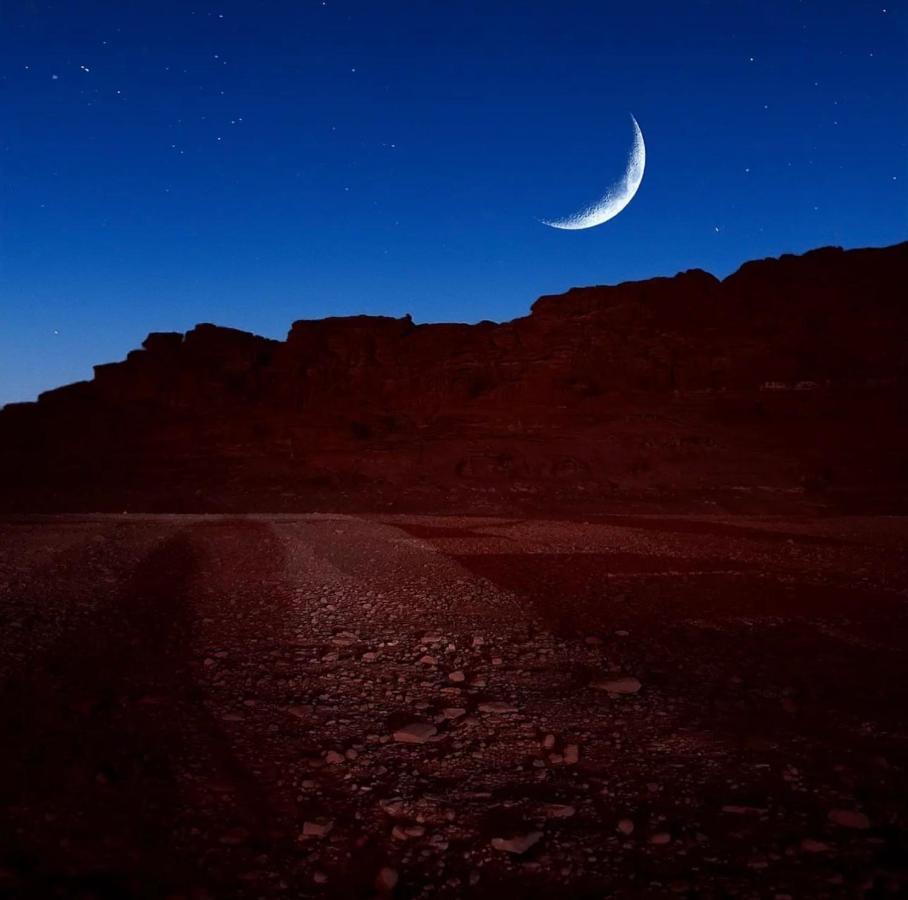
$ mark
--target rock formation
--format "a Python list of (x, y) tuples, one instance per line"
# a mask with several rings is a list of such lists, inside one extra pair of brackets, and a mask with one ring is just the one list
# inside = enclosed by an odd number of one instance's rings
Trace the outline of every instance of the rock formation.
[(0, 412), (0, 508), (10, 511), (274, 511), (411, 509), (472, 511), (534, 508), (580, 512), (622, 508), (905, 510), (908, 505), (908, 430), (904, 409), (908, 382), (908, 242), (888, 248), (846, 251), (834, 247), (746, 264), (722, 282), (703, 271), (541, 297), (527, 316), (499, 324), (415, 324), (411, 319), (362, 316), (296, 321), (283, 342), (205, 323), (186, 333), (153, 333), (122, 362), (96, 366), (94, 379), (43, 393), (37, 403), (9, 405)]

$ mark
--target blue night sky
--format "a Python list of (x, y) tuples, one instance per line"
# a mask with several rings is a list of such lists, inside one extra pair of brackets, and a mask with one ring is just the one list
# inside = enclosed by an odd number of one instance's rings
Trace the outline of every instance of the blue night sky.
[[(359, 313), (413, 315), (416, 321), (501, 320), (524, 314), (538, 295), (701, 267), (723, 276), (747, 259), (835, 244), (848, 247), (892, 244), (908, 237), (908, 120), (905, 113), (908, 12), (904, 3), (830, 0), (699, 0), (625, 3), (474, 0), (298, 0), (283, 2), (3, 0), (0, 24), (0, 85), (4, 105), (0, 141), (0, 403), (33, 398), (41, 390), (90, 376), (92, 364), (120, 359), (152, 330), (185, 330), (204, 320), (283, 338), (293, 319)], [(623, 170), (632, 139), (631, 112), (640, 123), (647, 145), (647, 171), (636, 199), (614, 220), (584, 232), (555, 231), (537, 220), (563, 217), (597, 199)]]

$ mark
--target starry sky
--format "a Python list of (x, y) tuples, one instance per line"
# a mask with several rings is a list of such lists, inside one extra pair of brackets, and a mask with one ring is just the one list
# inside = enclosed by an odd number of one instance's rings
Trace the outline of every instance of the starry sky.
[[(702, 267), (723, 277), (747, 259), (835, 244), (849, 247), (887, 245), (908, 238), (908, 5), (853, 0), (643, 0), (621, 4), (598, 0), (273, 0), (226, 2), (183, 0), (3, 0), (0, 10), (0, 202), (0, 403), (32, 399), (42, 390), (91, 376), (91, 364), (120, 359), (152, 330), (185, 330), (204, 320), (283, 338), (294, 319), (359, 313), (412, 315), (417, 322), (501, 320), (524, 314), (535, 297), (580, 285), (610, 283)], [(594, 202), (622, 173), (632, 140), (631, 112), (647, 140), (647, 169), (638, 195), (618, 217), (594, 229), (566, 233), (541, 225)]]

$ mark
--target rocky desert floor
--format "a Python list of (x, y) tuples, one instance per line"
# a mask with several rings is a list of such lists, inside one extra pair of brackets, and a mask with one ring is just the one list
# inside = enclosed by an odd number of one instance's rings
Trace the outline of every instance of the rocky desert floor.
[(897, 896), (908, 888), (906, 821), (908, 814), (908, 519), (836, 518), (605, 516), (581, 520), (327, 515), (223, 517), (122, 515), (7, 518), (0, 523), (0, 895), (12, 897), (142, 898), (323, 897), (695, 897), (800, 898)]

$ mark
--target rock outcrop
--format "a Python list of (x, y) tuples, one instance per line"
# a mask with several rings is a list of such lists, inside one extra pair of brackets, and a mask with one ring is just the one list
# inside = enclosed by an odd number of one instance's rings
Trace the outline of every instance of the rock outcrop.
[(284, 342), (204, 323), (184, 334), (154, 333), (122, 362), (96, 366), (94, 379), (47, 392), (34, 404), (13, 404), (0, 411), (0, 508), (9, 511), (234, 511), (416, 509), (476, 511), (530, 508), (584, 512), (622, 507), (903, 510), (908, 506), (908, 429), (904, 410), (908, 383), (908, 242), (888, 248), (848, 251), (832, 248), (746, 264), (723, 281), (697, 269), (669, 278), (574, 290), (537, 300), (528, 316), (499, 324), (415, 324), (411, 319), (361, 316), (295, 322)]

